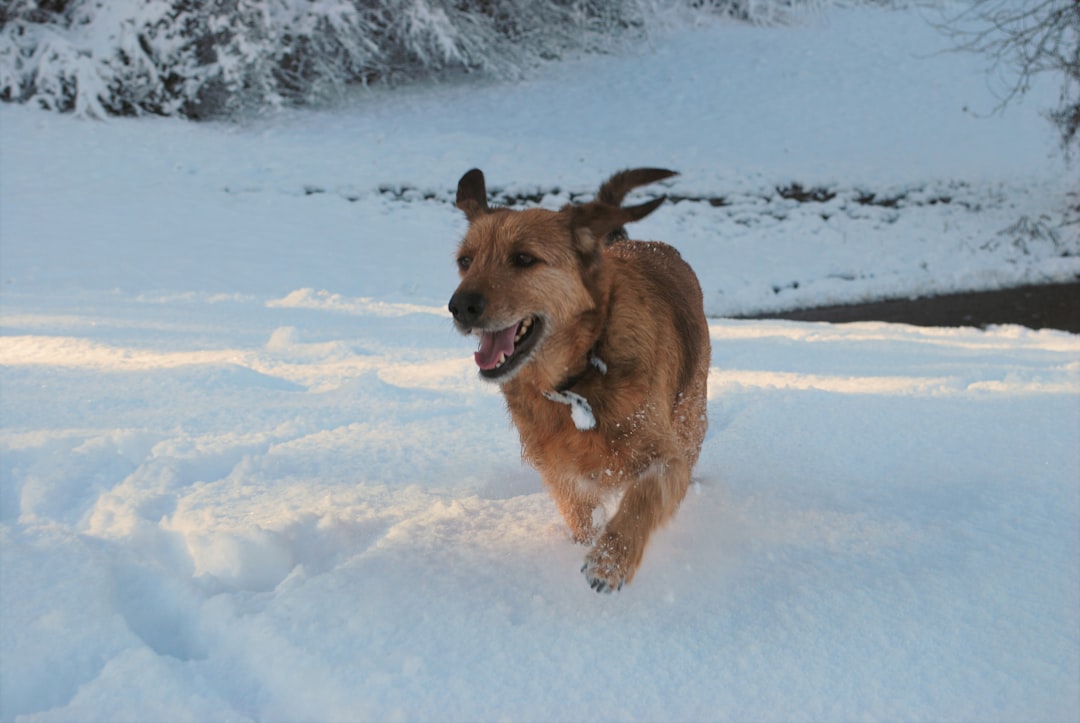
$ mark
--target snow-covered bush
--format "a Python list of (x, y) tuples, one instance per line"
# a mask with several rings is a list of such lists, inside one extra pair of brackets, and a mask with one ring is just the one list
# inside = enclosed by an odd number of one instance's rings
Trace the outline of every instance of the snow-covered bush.
[(818, 0), (7, 0), (0, 4), (0, 98), (90, 116), (149, 113), (200, 118), (263, 108), (312, 103), (334, 97), (353, 83), (393, 83), (426, 77), (451, 69), (515, 77), (543, 62), (579, 52), (611, 52), (624, 43), (644, 38), (657, 20), (676, 12), (722, 14), (757, 22), (772, 22), (792, 8), (817, 4)]

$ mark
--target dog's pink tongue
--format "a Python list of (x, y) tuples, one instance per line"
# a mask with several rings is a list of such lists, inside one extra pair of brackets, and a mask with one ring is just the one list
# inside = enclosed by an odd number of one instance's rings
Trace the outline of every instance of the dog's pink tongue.
[(475, 361), (480, 369), (487, 370), (495, 368), (502, 354), (510, 356), (514, 349), (514, 342), (517, 331), (517, 324), (497, 332), (482, 332), (480, 346), (474, 356)]

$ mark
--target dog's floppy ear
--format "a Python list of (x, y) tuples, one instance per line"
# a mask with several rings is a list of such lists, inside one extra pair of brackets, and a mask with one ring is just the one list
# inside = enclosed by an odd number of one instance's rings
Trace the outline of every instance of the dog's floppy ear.
[(579, 251), (585, 257), (591, 257), (598, 251), (601, 240), (606, 239), (610, 233), (621, 227), (630, 220), (626, 214), (627, 210), (595, 201), (578, 206), (572, 206), (568, 208), (570, 228)]
[(464, 212), (467, 218), (471, 222), (480, 216), (489, 212), (487, 201), (484, 175), (480, 169), (474, 168), (464, 174), (459, 181), (456, 196), (456, 206)]
[[(613, 174), (600, 188), (596, 197), (597, 201), (615, 206), (620, 206), (627, 193), (634, 188), (668, 178), (679, 174), (671, 170), (655, 168), (638, 168), (624, 170)], [(642, 218), (653, 208), (637, 217)]]
[(620, 207), (621, 203), (629, 191), (636, 187), (677, 175), (674, 171), (664, 169), (641, 168), (621, 171), (615, 174), (601, 186), (596, 199), (592, 202), (569, 208), (570, 225), (581, 251), (588, 256), (594, 253), (600, 239), (608, 239), (625, 224), (640, 220), (660, 206), (667, 197), (663, 196), (648, 202), (630, 207)]

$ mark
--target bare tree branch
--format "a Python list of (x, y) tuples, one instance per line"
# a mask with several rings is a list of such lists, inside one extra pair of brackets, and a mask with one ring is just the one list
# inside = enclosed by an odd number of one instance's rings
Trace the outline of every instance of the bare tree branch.
[(1063, 75), (1058, 107), (1046, 113), (1058, 129), (1062, 148), (1068, 155), (1071, 146), (1079, 143), (1080, 115), (1080, 0), (974, 0), (966, 8), (934, 25), (956, 42), (954, 50), (979, 54), (988, 58), (988, 72), (1005, 87), (994, 110), (996, 113), (1030, 90), (1033, 78), (1044, 73)]

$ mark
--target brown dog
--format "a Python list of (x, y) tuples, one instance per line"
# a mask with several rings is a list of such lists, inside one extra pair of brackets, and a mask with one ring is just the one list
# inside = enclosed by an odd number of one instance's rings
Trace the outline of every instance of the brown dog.
[[(459, 180), (456, 203), (471, 223), (456, 255), (462, 281), (448, 305), (460, 332), (480, 336), (475, 358), (481, 378), (499, 383), (521, 438), (523, 457), (539, 470), (577, 542), (595, 541), (582, 569), (593, 589), (610, 593), (632, 579), (651, 533), (675, 512), (687, 490), (706, 430), (706, 386), (710, 357), (709, 336), (698, 279), (676, 250), (664, 243), (629, 241), (621, 227), (652, 212), (664, 199), (622, 209), (621, 202), (630, 189), (675, 175), (664, 169), (636, 169), (617, 173), (600, 188), (596, 201), (581, 205), (567, 205), (560, 210), (488, 208), (483, 172), (473, 168)], [(602, 531), (594, 526), (593, 512), (608, 492), (624, 491), (618, 510)]]

